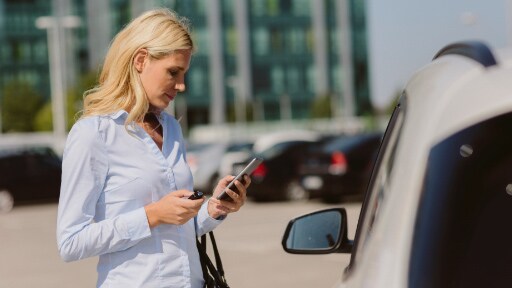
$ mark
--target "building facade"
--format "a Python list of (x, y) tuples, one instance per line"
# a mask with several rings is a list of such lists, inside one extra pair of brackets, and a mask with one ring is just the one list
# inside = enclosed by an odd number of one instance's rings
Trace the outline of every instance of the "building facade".
[(68, 28), (61, 27), (63, 38), (64, 87), (71, 87), (81, 74), (98, 71), (112, 37), (133, 17), (152, 7), (167, 7), (190, 19), (193, 37), (198, 48), (187, 76), (187, 91), (177, 99), (174, 108), (178, 116), (184, 118), (189, 126), (197, 124), (292, 119), (303, 119), (312, 117), (312, 106), (317, 101), (328, 101), (331, 108), (330, 116), (355, 116), (371, 111), (369, 96), (366, 39), (365, 8), (362, 0), (319, 0), (156, 0), (148, 1), (126, 0), (0, 0), (0, 85), (7, 85), (10, 81), (23, 80), (32, 85), (46, 97), (50, 98), (50, 87), (47, 32), (36, 27), (34, 23), (38, 17), (52, 15), (59, 19), (67, 15), (75, 15), (82, 19), (80, 27)]

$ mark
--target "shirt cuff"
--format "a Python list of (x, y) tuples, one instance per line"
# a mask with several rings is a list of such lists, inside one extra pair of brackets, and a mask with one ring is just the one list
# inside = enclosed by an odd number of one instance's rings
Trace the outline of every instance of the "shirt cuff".
[(151, 236), (151, 232), (144, 207), (142, 207), (124, 214), (123, 220), (127, 228), (128, 238), (132, 240), (138, 240), (146, 238)]
[(209, 214), (208, 211), (208, 199), (202, 206), (199, 211), (198, 216), (199, 223), (202, 223), (202, 226), (206, 228), (206, 229), (210, 229), (214, 228), (222, 222), (226, 217), (219, 217), (219, 219), (212, 218)]

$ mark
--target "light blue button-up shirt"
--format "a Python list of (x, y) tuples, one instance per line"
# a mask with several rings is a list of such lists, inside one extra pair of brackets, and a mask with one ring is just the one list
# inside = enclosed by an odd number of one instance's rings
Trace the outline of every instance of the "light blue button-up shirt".
[[(164, 144), (161, 151), (147, 133), (137, 125), (125, 126), (127, 111), (120, 111), (112, 115), (87, 117), (78, 121), (70, 131), (63, 156), (63, 170), (57, 222), (57, 241), (61, 256), (66, 262), (99, 255), (97, 287), (202, 287), (203, 277), (195, 241), (196, 231), (193, 219), (183, 225), (162, 224), (154, 228), (149, 227), (144, 206), (160, 199), (169, 192), (181, 189), (193, 190), (193, 179), (185, 157), (185, 147), (180, 126), (174, 117), (162, 112), (159, 120), (162, 124)], [(197, 215), (197, 234), (201, 235), (213, 229), (222, 222), (208, 216), (206, 201)]]

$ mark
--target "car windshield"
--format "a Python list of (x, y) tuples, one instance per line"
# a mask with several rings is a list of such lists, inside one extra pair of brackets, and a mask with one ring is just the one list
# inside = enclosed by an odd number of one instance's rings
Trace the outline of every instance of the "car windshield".
[(368, 139), (371, 139), (376, 137), (380, 137), (380, 134), (366, 134), (346, 135), (340, 136), (331, 140), (327, 142), (320, 148), (323, 153), (331, 153), (335, 151), (345, 151), (350, 150), (357, 146)]
[(433, 147), (430, 152), (416, 223), (411, 256), (411, 266), (409, 276), (409, 287), (501, 287), (510, 282), (512, 273), (512, 231), (509, 226), (512, 215), (512, 135), (507, 131), (512, 131), (512, 112), (474, 125), (446, 138)]
[(254, 144), (249, 142), (245, 143), (245, 142), (243, 143), (233, 143), (228, 147), (226, 152), (233, 152), (248, 151), (252, 151), (253, 145)]
[(309, 143), (311, 142), (303, 141), (287, 141), (289, 142), (285, 142), (279, 143), (265, 150), (258, 154), (261, 158), (266, 159), (270, 159), (282, 153), (282, 152), (290, 147), (299, 145), (302, 144)]

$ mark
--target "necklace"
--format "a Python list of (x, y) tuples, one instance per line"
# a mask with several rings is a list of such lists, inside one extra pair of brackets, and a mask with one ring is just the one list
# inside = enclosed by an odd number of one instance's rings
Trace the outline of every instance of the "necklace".
[(154, 127), (151, 131), (151, 133), (154, 133), (156, 130), (157, 129), (161, 126), (161, 123), (159, 122), (156, 127)]
[[(147, 130), (150, 135), (154, 134), (155, 131), (161, 126), (161, 122), (158, 120), (158, 116), (153, 113), (147, 113), (144, 117), (143, 125), (148, 128)], [(156, 122), (158, 124), (153, 128), (151, 124)]]

